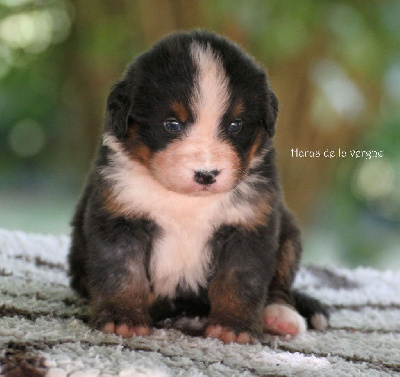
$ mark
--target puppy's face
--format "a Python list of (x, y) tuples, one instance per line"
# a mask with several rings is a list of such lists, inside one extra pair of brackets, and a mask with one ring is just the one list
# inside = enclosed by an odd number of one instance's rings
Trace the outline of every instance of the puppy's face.
[(108, 113), (106, 132), (114, 134), (124, 146), (125, 151), (131, 159), (143, 165), (151, 176), (169, 190), (188, 195), (207, 195), (230, 191), (245, 175), (257, 157), (268, 144), (268, 140), (273, 135), (277, 109), (277, 100), (270, 90), (264, 73), (253, 61), (233, 44), (212, 34), (199, 32), (177, 34), (166, 38), (136, 60), (126, 73), (124, 80), (115, 86), (108, 100)]

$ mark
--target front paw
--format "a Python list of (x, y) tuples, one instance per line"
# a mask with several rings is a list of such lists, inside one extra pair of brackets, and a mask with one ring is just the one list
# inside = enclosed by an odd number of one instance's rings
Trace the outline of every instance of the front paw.
[(142, 336), (149, 335), (150, 331), (150, 319), (145, 315), (137, 316), (137, 318), (121, 313), (110, 313), (107, 311), (102, 311), (94, 320), (94, 327), (104, 332), (104, 333), (113, 334), (127, 338), (134, 336)]
[(243, 331), (239, 333), (237, 333), (231, 328), (219, 325), (208, 325), (205, 331), (205, 336), (208, 337), (220, 339), (223, 343), (227, 344), (233, 342), (241, 344), (255, 344), (255, 337), (248, 332)]
[(134, 325), (126, 323), (107, 322), (102, 328), (101, 330), (106, 333), (110, 334), (114, 334), (118, 336), (122, 336), (124, 338), (129, 338), (134, 335), (138, 336), (142, 336), (149, 335), (150, 331), (149, 326), (145, 325)]

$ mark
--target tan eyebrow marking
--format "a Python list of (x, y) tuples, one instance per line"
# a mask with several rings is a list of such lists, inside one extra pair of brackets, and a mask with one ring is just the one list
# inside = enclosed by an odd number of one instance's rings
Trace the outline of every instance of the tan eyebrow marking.
[(245, 107), (242, 101), (239, 101), (234, 105), (232, 113), (234, 119), (238, 117), (245, 111)]
[(171, 108), (175, 113), (177, 117), (180, 122), (184, 123), (187, 121), (189, 117), (189, 113), (187, 108), (186, 107), (182, 102), (176, 102), (178, 101), (171, 103)]

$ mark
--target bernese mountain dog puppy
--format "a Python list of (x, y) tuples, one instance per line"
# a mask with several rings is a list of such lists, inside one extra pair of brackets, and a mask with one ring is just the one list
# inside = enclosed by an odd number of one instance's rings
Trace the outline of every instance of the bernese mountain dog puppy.
[(238, 46), (219, 36), (204, 30), (169, 35), (137, 58), (128, 68), (122, 80), (114, 86), (108, 98), (105, 124), (102, 142), (72, 223), (73, 231), (69, 260), (72, 287), (82, 295), (89, 298), (94, 326), (106, 332), (126, 337), (149, 334), (152, 324), (164, 317), (179, 314), (208, 316), (204, 334), (226, 342), (253, 343), (264, 331), (276, 334), (298, 334), (305, 331), (307, 325), (322, 330), (327, 326), (328, 313), (320, 302), (291, 288), (301, 255), (300, 232), (284, 203), (275, 163), (275, 152), (272, 142), (278, 109), (278, 102), (270, 87), (264, 70)]

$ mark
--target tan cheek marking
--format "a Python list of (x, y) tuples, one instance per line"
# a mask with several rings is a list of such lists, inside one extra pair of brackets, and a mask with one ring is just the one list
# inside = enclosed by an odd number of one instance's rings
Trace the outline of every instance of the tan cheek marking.
[(241, 224), (248, 230), (254, 230), (258, 227), (265, 226), (268, 217), (271, 212), (271, 207), (269, 199), (266, 196), (259, 199), (253, 206), (253, 216), (249, 218), (248, 222)]
[(231, 161), (233, 172), (233, 176), (235, 183), (236, 184), (237, 184), (242, 180), (245, 173), (243, 169), (241, 160), (240, 160), (234, 147), (227, 143), (226, 142), (227, 150), (227, 158)]
[(146, 167), (150, 167), (150, 161), (153, 153), (148, 146), (147, 146), (140, 141), (138, 135), (137, 127), (134, 127), (129, 131), (128, 136), (128, 147), (129, 149), (128, 154), (131, 159), (137, 161)]
[[(235, 197), (231, 198), (229, 204), (225, 208), (226, 218), (223, 220), (228, 224), (239, 227), (248, 231), (254, 231), (259, 227), (265, 226), (268, 218), (272, 211), (272, 205), (274, 198), (271, 194), (263, 193), (252, 199), (251, 192), (245, 193), (248, 186), (241, 190), (241, 195), (243, 199)], [(249, 188), (250, 191), (255, 189)]]
[(133, 216), (133, 214), (127, 213), (127, 211), (123, 204), (119, 203), (115, 198), (115, 194), (109, 189), (103, 189), (101, 194), (103, 198), (103, 205), (107, 212), (117, 217), (121, 215), (127, 215), (131, 217)]
[(256, 154), (261, 144), (263, 135), (262, 131), (260, 130), (257, 135), (254, 143), (249, 152), (249, 154), (247, 158), (247, 166), (249, 166), (256, 156)]
[(181, 123), (185, 123), (188, 119), (189, 117), (189, 113), (186, 107), (183, 103), (179, 102), (173, 102), (171, 105), (171, 109), (174, 111), (178, 119)]
[(253, 222), (253, 226), (255, 227), (263, 225), (267, 224), (266, 223), (267, 217), (270, 215), (271, 211), (271, 207), (269, 199), (267, 197), (263, 197), (257, 204), (257, 212), (255, 215)]

